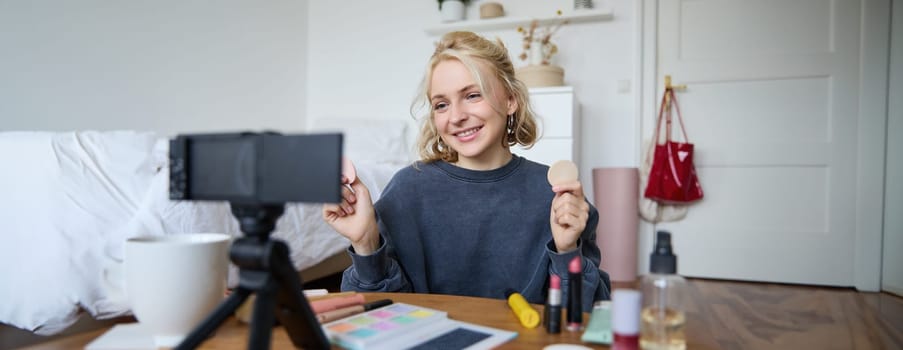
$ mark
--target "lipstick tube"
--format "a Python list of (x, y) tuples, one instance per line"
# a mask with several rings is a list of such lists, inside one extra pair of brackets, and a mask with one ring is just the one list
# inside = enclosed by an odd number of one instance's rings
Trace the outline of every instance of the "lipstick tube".
[(309, 303), (313, 312), (316, 313), (321, 313), (332, 310), (358, 305), (362, 305), (366, 302), (363, 294), (355, 294), (348, 296), (312, 301)]
[(570, 331), (580, 331), (582, 328), (582, 272), (582, 257), (578, 255), (571, 260), (568, 267), (569, 273), (569, 290), (567, 316), (568, 323), (566, 328)]
[(316, 314), (316, 318), (323, 324), (337, 320), (349, 316), (368, 311), (381, 307), (389, 305), (393, 303), (393, 301), (389, 299), (381, 299), (367, 304), (351, 306), (328, 311)]
[(550, 275), (550, 287), (549, 289), (547, 303), (545, 311), (546, 317), (545, 324), (547, 328), (547, 332), (551, 334), (556, 334), (561, 332), (561, 305), (562, 293), (560, 287), (560, 277), (554, 274)]

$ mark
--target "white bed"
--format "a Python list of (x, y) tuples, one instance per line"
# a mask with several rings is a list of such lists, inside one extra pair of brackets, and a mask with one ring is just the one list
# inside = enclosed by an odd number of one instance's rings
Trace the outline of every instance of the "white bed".
[[(122, 244), (127, 238), (140, 235), (176, 234), (190, 232), (225, 232), (237, 236), (241, 234), (227, 204), (216, 202), (172, 201), (168, 199), (168, 139), (148, 132), (125, 131), (87, 132), (0, 132), (0, 194), (0, 287), (0, 322), (47, 336), (60, 332), (86, 313), (101, 319), (129, 313), (127, 307), (110, 302), (100, 282), (104, 267), (122, 261)], [(315, 126), (316, 130), (345, 129), (345, 155), (354, 161), (359, 177), (369, 188), (375, 200), (395, 171), (409, 163), (410, 155), (406, 148), (405, 121), (387, 121), (355, 123), (328, 121)], [(287, 241), (292, 249), (292, 260), (299, 271), (311, 268), (344, 250), (349, 243), (321, 220), (321, 205), (291, 203), (278, 222), (273, 237)], [(233, 267), (229, 285), (236, 284), (236, 272)]]

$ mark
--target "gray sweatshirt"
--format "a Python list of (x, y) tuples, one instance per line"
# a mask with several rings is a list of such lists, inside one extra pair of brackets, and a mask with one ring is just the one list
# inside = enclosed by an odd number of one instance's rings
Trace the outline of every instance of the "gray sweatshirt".
[(591, 206), (588, 220), (575, 251), (557, 254), (549, 224), (551, 203), (554, 196), (546, 176), (549, 167), (515, 155), (509, 163), (500, 168), (487, 171), (467, 170), (442, 161), (425, 164), (419, 162), (396, 173), (375, 205), (380, 232), (380, 248), (370, 256), (357, 255), (349, 248), (353, 264), (343, 273), (342, 290), (449, 294), (505, 299), (505, 289), (515, 289), (531, 303), (545, 303), (550, 273), (561, 277), (564, 306), (568, 295), (568, 263), (576, 256), (582, 256), (582, 304), (585, 311), (591, 311), (593, 300), (610, 299), (610, 284), (607, 274), (599, 269), (600, 251), (594, 241), (599, 212)]

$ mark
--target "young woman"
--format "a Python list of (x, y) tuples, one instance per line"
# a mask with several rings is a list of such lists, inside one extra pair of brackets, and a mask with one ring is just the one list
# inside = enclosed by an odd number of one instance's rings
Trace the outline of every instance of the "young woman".
[(544, 303), (550, 274), (561, 276), (562, 286), (568, 286), (568, 266), (574, 257), (581, 257), (583, 309), (589, 311), (594, 300), (608, 299), (610, 287), (606, 273), (599, 271), (600, 252), (594, 241), (599, 214), (585, 199), (581, 183), (577, 181), (553, 187), (547, 181), (548, 167), (512, 154), (510, 145), (532, 146), (536, 139), (536, 122), (529, 103), (527, 87), (514, 77), (514, 69), (505, 47), (469, 32), (452, 32), (442, 38), (429, 62), (418, 101), (429, 105), (430, 115), (424, 120), (418, 142), (422, 159), (396, 173), (374, 206), (367, 188), (358, 179), (343, 190), (342, 203), (324, 205), (323, 218), (337, 231), (351, 241), (349, 252), (353, 262), (343, 275), (342, 290), (418, 292), (504, 298), (506, 289), (515, 289), (532, 303)]

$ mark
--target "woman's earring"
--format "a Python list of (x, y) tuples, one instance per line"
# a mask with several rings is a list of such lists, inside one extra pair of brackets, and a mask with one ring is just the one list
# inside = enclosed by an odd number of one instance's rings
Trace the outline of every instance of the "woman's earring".
[(515, 125), (514, 118), (514, 114), (512, 114), (508, 116), (507, 125), (507, 139), (508, 143), (510, 143), (515, 142), (516, 138)]

